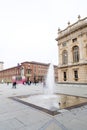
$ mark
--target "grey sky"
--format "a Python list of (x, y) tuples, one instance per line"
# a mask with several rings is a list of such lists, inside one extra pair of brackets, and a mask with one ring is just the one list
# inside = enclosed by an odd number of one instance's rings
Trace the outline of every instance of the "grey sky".
[(59, 26), (62, 30), (63, 29), (67, 26), (67, 22), (70, 21), (71, 24), (77, 20), (77, 16), (80, 14), (82, 19), (83, 18), (87, 16), (87, 0), (37, 0), (0, 0), (0, 61), (4, 61), (4, 68), (12, 67), (13, 66), (17, 65), (17, 63), (20, 63), (26, 61), (33, 61), (49, 63), (47, 62), (53, 62), (53, 64), (58, 64), (58, 52), (57, 43), (55, 40), (56, 36), (57, 38), (57, 31)]

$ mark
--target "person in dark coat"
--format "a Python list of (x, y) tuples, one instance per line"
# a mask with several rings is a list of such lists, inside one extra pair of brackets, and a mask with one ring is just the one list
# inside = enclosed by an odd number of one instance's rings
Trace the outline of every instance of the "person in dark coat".
[(13, 87), (11, 88), (16, 88), (16, 82), (13, 82)]

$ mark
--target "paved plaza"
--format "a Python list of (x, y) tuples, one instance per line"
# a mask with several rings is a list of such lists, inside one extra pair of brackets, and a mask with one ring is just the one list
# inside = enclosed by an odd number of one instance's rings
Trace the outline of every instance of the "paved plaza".
[[(0, 84), (0, 130), (87, 130), (87, 106), (86, 104), (82, 106), (76, 108), (70, 109), (69, 110), (65, 109), (59, 110), (60, 114), (53, 116), (37, 109), (31, 107), (23, 104), (19, 102), (13, 100), (8, 97), (10, 97), (33, 94), (43, 93), (43, 86), (40, 84), (36, 85), (32, 84), (30, 86), (28, 85), (17, 85), (17, 88), (15, 89), (12, 88), (12, 84), (6, 85), (8, 84)], [(67, 86), (61, 85), (57, 85), (55, 88), (55, 92), (60, 93), (69, 94), (77, 96), (87, 97), (87, 85), (78, 86), (80, 85), (72, 86), (74, 85)]]

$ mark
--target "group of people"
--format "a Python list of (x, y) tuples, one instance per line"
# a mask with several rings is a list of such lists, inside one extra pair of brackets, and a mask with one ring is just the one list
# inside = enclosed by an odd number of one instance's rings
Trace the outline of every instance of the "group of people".
[[(26, 84), (31, 85), (31, 81), (26, 81), (28, 82), (23, 82), (24, 86)], [(12, 87), (12, 88), (16, 88), (17, 83), (15, 82), (13, 82)]]
[[(16, 81), (12, 83), (12, 88), (16, 88), (17, 83), (16, 82)], [(28, 84), (26, 85), (31, 85), (31, 81), (26, 81), (28, 82), (23, 82), (24, 86), (25, 85)], [(43, 85), (43, 87), (46, 87), (46, 84), (44, 80)], [(35, 86), (37, 82), (34, 82)]]

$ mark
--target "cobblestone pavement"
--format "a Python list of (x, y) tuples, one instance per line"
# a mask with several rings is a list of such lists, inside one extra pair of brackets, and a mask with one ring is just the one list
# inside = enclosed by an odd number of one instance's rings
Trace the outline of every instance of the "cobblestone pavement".
[[(36, 85), (27, 86), (29, 85), (17, 85), (17, 89), (13, 89), (11, 84), (7, 85), (8, 84), (0, 84), (0, 130), (87, 130), (87, 105), (84, 105), (77, 108), (67, 110), (65, 109), (59, 110), (60, 112), (61, 113), (54, 116), (53, 116), (41, 111), (23, 104), (13, 100), (7, 97), (9, 97), (22, 95), (33, 94), (41, 93), (43, 92), (43, 88), (41, 84), (34, 86)], [(76, 87), (70, 86), (63, 86), (57, 85), (55, 89), (55, 92), (60, 93), (75, 95), (80, 96), (87, 97), (87, 88), (86, 84), (84, 87), (84, 85), (80, 87), (81, 86), (74, 86)]]

